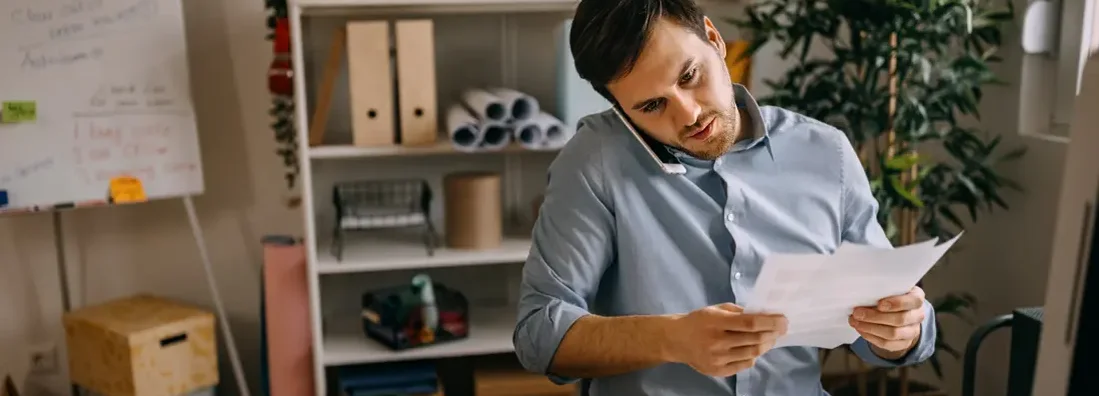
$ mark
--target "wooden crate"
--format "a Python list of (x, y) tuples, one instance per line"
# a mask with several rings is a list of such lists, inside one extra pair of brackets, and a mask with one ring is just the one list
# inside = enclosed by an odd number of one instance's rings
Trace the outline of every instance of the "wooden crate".
[(198, 308), (148, 295), (139, 295), (85, 308), (66, 314), (63, 319), (69, 355), (70, 375), (72, 382), (88, 390), (107, 396), (176, 396), (218, 384), (218, 371), (216, 335), (214, 327), (214, 315)]
[(525, 371), (519, 363), (514, 354), (500, 354), (478, 358), (472, 363), (473, 367), (474, 396), (575, 396), (579, 394), (576, 385), (557, 385), (551, 382), (546, 376), (535, 374)]
[(475, 370), (475, 396), (574, 396), (578, 394), (575, 385), (557, 385), (551, 382), (544, 376), (532, 374), (518, 370), (495, 369)]

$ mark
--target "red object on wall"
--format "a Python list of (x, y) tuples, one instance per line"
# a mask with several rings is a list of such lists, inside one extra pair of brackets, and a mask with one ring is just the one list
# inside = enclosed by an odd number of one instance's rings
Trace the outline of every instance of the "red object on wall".
[(274, 57), (270, 66), (269, 71), (268, 80), (269, 90), (272, 94), (289, 96), (293, 94), (293, 72), (291, 56), (291, 49), (289, 29), (289, 21), (284, 18), (277, 20), (274, 35)]

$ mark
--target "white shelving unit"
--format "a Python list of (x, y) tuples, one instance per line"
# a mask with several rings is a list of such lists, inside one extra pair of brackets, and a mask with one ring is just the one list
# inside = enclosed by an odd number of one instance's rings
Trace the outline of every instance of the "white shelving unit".
[[(313, 160), (343, 159), (393, 157), (402, 157), (447, 154), (465, 154), (457, 152), (448, 141), (440, 141), (432, 145), (420, 146), (402, 146), (360, 147), (349, 145), (334, 145), (315, 147), (308, 152), (309, 158)], [(516, 153), (529, 151), (513, 145), (503, 149), (501, 153)]]
[[(456, 151), (445, 138), (430, 146), (357, 147), (346, 143), (309, 147), (307, 135), (314, 97), (327, 46), (327, 33), (351, 19), (433, 18), (436, 22), (436, 55), (440, 122), (445, 118), (445, 100), (452, 100), (462, 83), (493, 84), (521, 89), (537, 98), (545, 108), (553, 109), (554, 64), (543, 65), (538, 75), (521, 66), (531, 50), (541, 63), (554, 58), (554, 46), (520, 48), (519, 41), (544, 42), (550, 22), (570, 18), (577, 0), (289, 0), (296, 110), (303, 205), (306, 226), (315, 376), (318, 396), (328, 395), (326, 369), (344, 365), (505, 353), (513, 351), (512, 334), (516, 319), (514, 299), (518, 270), (531, 248), (529, 233), (507, 234), (501, 246), (488, 250), (458, 250), (441, 246), (430, 256), (420, 240), (385, 234), (348, 238), (340, 261), (332, 254), (328, 240), (331, 220), (330, 193), (333, 183), (351, 178), (418, 177), (437, 179), (447, 172), (462, 169), (499, 170), (505, 191), (504, 203), (509, 225), (522, 227), (532, 216), (517, 215), (531, 209), (530, 202), (545, 180), (544, 171), (555, 152), (531, 152), (513, 146), (499, 152), (467, 153)], [(365, 336), (357, 309), (358, 295), (376, 286), (388, 286), (387, 282), (407, 282), (413, 273), (437, 271), (447, 284), (467, 294), (471, 305), (469, 339), (397, 352)], [(491, 53), (479, 75), (454, 70), (477, 66), (467, 64), (442, 66), (442, 62), (455, 62), (468, 52)], [(330, 115), (328, 134), (350, 129), (348, 117), (337, 110)], [(446, 54), (440, 39), (466, 40), (461, 52)], [(442, 188), (435, 182), (433, 217), (441, 217)], [(480, 38), (463, 38), (442, 30), (469, 25), (461, 34), (481, 34)], [(540, 31), (530, 38), (528, 21), (535, 20)], [(333, 106), (346, 106), (347, 98), (336, 95)], [(477, 294), (505, 296), (481, 298)], [(346, 78), (336, 83), (345, 87)], [(436, 221), (439, 234), (444, 228)]]

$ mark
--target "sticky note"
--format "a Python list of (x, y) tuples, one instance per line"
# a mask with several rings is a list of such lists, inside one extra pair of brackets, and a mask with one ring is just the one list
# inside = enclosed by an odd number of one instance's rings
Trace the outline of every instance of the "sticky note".
[(122, 176), (113, 178), (110, 180), (110, 196), (113, 203), (124, 203), (143, 202), (147, 200), (141, 181), (135, 177)]
[(32, 101), (4, 101), (0, 103), (0, 123), (12, 123), (33, 122), (37, 120), (36, 102)]

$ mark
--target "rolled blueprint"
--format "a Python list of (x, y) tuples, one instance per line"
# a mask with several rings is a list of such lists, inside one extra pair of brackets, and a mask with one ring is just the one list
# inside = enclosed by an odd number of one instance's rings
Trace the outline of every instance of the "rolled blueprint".
[(482, 137), (479, 149), (485, 151), (494, 151), (501, 150), (507, 147), (511, 141), (511, 127), (503, 121), (486, 121), (482, 120), (479, 126), (481, 131)]
[(575, 133), (573, 129), (564, 124), (561, 120), (546, 112), (541, 112), (533, 118), (532, 122), (540, 128), (543, 133), (544, 137), (541, 144), (535, 149), (550, 150), (561, 149), (570, 140)]
[(535, 122), (536, 118), (528, 120), (519, 121), (514, 124), (512, 130), (513, 137), (523, 148), (531, 150), (538, 150), (545, 144), (546, 136), (545, 132), (539, 124)]
[(531, 96), (519, 91), (508, 88), (494, 88), (487, 91), (491, 94), (497, 97), (506, 108), (507, 120), (510, 122), (517, 122), (531, 119), (540, 112), (538, 101)]
[(477, 119), (484, 121), (505, 121), (508, 116), (508, 109), (504, 102), (498, 97), (485, 90), (479, 89), (468, 89), (462, 93), (462, 102)]
[(454, 104), (449, 108), (446, 121), (449, 138), (455, 148), (461, 151), (476, 151), (481, 144), (483, 139), (483, 134), (479, 127), (479, 121), (461, 104)]

